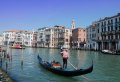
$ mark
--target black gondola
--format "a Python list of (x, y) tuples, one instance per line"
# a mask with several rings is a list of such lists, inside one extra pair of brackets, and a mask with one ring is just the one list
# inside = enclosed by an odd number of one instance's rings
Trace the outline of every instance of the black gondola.
[(69, 70), (65, 69), (65, 70), (60, 67), (61, 68), (55, 68), (51, 65), (52, 64), (46, 61), (43, 61), (41, 57), (38, 55), (38, 59), (41, 66), (50, 71), (56, 74), (64, 76), (68, 76), (69, 77), (82, 75), (87, 74), (92, 72), (93, 68), (93, 63), (89, 68), (85, 69), (81, 69), (73, 70)]

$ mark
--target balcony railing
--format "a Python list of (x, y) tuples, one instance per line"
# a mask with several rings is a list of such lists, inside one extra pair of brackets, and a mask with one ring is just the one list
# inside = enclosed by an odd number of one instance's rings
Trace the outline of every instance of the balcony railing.
[(101, 35), (106, 35), (113, 34), (120, 33), (120, 30), (114, 30), (110, 31), (102, 32)]

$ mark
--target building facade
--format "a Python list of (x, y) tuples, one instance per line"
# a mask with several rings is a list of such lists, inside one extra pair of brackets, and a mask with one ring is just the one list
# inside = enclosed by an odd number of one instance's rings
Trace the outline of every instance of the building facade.
[(97, 50), (97, 44), (95, 40), (96, 40), (96, 24), (93, 23), (93, 24), (86, 28), (86, 48), (90, 50)]
[(9, 31), (4, 31), (3, 34), (3, 44), (6, 45), (12, 45), (13, 44), (15, 40), (16, 32), (18, 32), (18, 30), (7, 30)]
[(3, 39), (4, 45), (8, 45), (12, 46), (14, 44), (18, 44), (26, 46), (32, 46), (33, 37), (33, 33), (29, 31), (19, 30), (10, 30), (8, 31), (4, 31), (3, 34)]
[(32, 47), (37, 47), (37, 34), (39, 34), (35, 31), (33, 31), (33, 36)]
[(96, 49), (98, 50), (102, 50), (106, 49), (114, 51), (115, 49), (115, 51), (119, 51), (120, 49), (120, 13), (117, 13), (119, 14), (109, 17), (105, 17), (104, 19), (100, 19), (100, 20), (95, 22), (96, 34), (96, 39), (93, 40), (97, 43), (97, 45)]
[(54, 48), (54, 29), (50, 28), (48, 29), (46, 29), (45, 32), (45, 41), (46, 43), (45, 42), (46, 46), (44, 47), (53, 48)]
[(64, 47), (69, 48), (70, 48), (70, 44), (69, 46), (70, 43), (70, 40), (71, 30), (67, 28), (66, 28), (63, 26), (55, 26), (54, 29), (54, 35), (55, 47), (58, 48)]
[(64, 44), (64, 33), (65, 27), (63, 26), (59, 26), (57, 25), (53, 27), (54, 31), (54, 46), (57, 48), (59, 48), (63, 46)]
[(22, 32), (25, 33), (22, 35), (26, 35), (22, 38), (24, 39), (23, 42), (24, 45), (30, 47), (32, 47), (33, 38), (33, 34), (35, 34), (31, 31), (26, 31)]
[(0, 45), (3, 45), (3, 37), (4, 36), (0, 35)]
[(82, 49), (85, 48), (86, 44), (85, 46), (86, 42), (86, 29), (82, 28), (76, 28), (72, 30), (72, 39), (71, 37), (72, 41), (71, 39), (72, 43), (71, 41), (71, 47), (74, 48), (78, 48)]
[(46, 45), (46, 40), (45, 35), (46, 37), (45, 32), (45, 30), (49, 28), (45, 27), (43, 28), (39, 28), (37, 31), (37, 47), (45, 47)]
[(49, 28), (42, 28), (38, 30), (38, 40), (37, 38), (38, 42), (37, 40), (38, 44), (37, 42), (38, 46), (37, 44), (38, 47), (43, 47), (56, 48), (60, 48), (64, 45), (69, 48), (71, 47), (69, 46), (70, 40), (70, 32), (71, 34), (70, 29), (66, 29), (64, 26), (60, 26), (56, 25), (56, 26)]

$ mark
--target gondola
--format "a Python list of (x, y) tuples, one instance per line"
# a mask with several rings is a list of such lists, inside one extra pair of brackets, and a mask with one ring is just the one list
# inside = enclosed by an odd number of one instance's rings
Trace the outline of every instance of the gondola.
[(92, 72), (93, 70), (93, 63), (89, 68), (85, 69), (79, 69), (75, 70), (77, 69), (73, 70), (70, 70), (64, 69), (61, 67), (57, 67), (57, 68), (52, 66), (52, 64), (46, 61), (43, 61), (41, 57), (38, 55), (37, 57), (40, 65), (46, 69), (56, 74), (69, 77), (77, 76), (87, 74)]

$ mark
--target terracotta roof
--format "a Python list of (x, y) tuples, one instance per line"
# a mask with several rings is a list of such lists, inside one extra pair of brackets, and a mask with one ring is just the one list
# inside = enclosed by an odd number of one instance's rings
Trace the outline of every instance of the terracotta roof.
[(26, 33), (33, 33), (31, 31), (21, 30), (8, 30), (3, 32), (20, 32), (23, 33), (21, 32)]
[(6, 30), (8, 31), (4, 31), (7, 32), (18, 32), (20, 30)]

